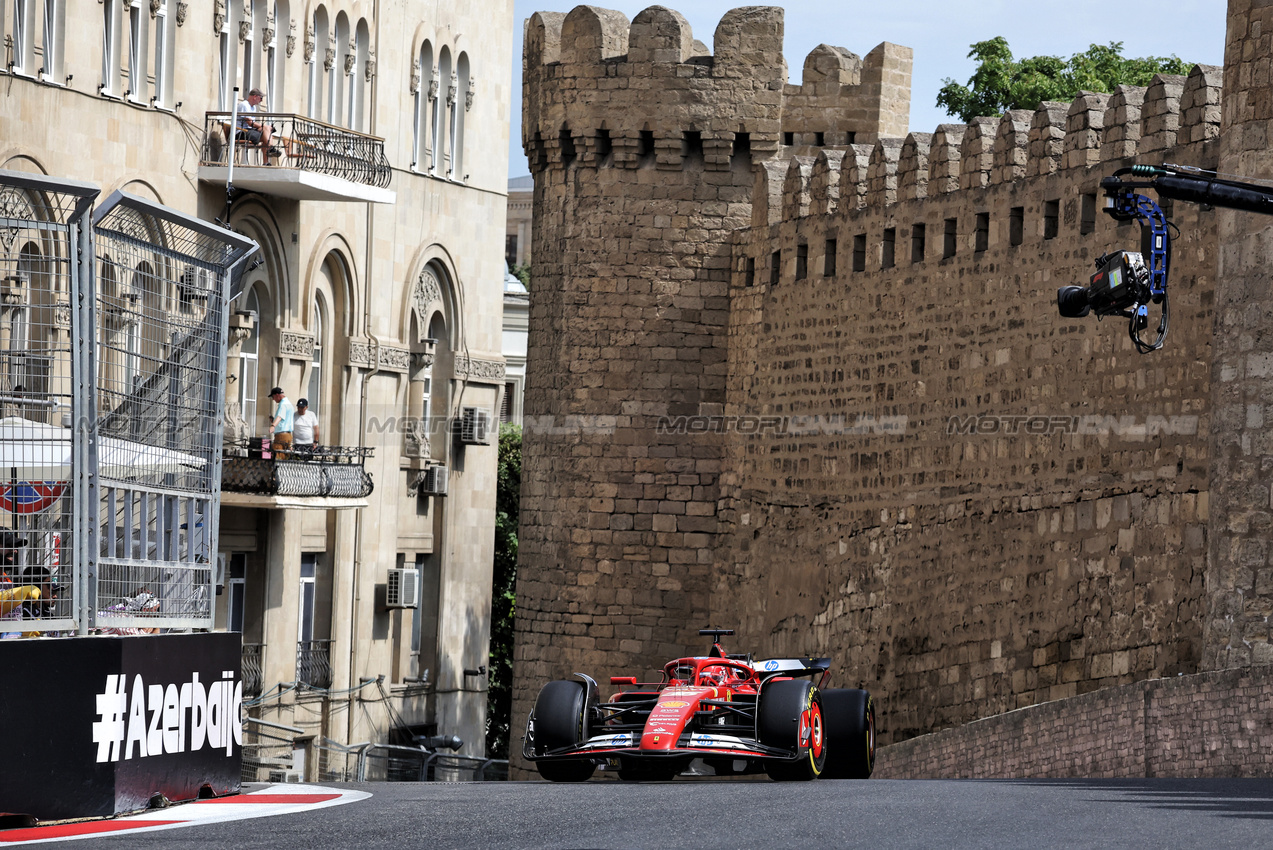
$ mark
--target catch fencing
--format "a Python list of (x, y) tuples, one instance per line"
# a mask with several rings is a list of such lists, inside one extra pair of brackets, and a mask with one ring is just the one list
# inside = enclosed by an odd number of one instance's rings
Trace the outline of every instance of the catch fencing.
[(140, 633), (166, 628), (211, 628), (220, 475), (225, 346), (231, 283), (257, 246), (242, 236), (124, 192), (115, 192), (88, 217), (98, 189), (86, 184), (0, 170), (0, 428), (0, 630), (27, 633), (73, 632)]

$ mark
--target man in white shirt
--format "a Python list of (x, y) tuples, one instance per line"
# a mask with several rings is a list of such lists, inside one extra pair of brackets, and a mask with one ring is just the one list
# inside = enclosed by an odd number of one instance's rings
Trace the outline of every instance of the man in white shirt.
[(294, 446), (312, 448), (319, 440), (319, 424), (317, 416), (308, 409), (308, 401), (304, 397), (297, 401), (294, 423)]
[(271, 139), (272, 127), (264, 121), (253, 118), (264, 98), (263, 92), (253, 87), (245, 100), (239, 102), (237, 106), (238, 117), (237, 132), (238, 139), (259, 145), (267, 165), (271, 155), (277, 156), (282, 152), (270, 145)]

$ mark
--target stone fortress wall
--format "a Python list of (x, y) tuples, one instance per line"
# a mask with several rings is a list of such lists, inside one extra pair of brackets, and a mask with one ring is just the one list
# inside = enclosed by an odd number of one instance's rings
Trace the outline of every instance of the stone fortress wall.
[(1213, 310), (1219, 214), (1181, 203), (1168, 212), (1181, 230), (1171, 261), (1172, 330), (1166, 350), (1137, 355), (1122, 320), (1061, 320), (1054, 309), (1057, 286), (1086, 282), (1099, 253), (1138, 247), (1140, 229), (1103, 216), (1099, 179), (1134, 161), (1216, 168), (1221, 163), (1221, 69), (1198, 65), (1187, 77), (1159, 76), (1151, 84), (908, 134), (910, 50), (885, 43), (861, 59), (840, 48), (820, 47), (807, 58), (801, 86), (786, 85), (780, 9), (736, 9), (721, 21), (710, 57), (677, 14), (655, 6), (634, 18), (584, 6), (565, 16), (540, 13), (527, 22), (523, 138), (537, 184), (528, 417), (579, 426), (526, 432), (514, 715), (520, 724), (543, 681), (578, 670), (599, 676), (656, 669), (665, 658), (699, 646), (699, 626), (738, 627), (737, 645), (761, 655), (807, 653), (836, 657), (840, 684), (868, 686), (878, 698), (883, 744), (1008, 710), (1134, 681), (1268, 659), (1268, 620), (1233, 617), (1233, 583), (1257, 577), (1208, 568), (1213, 421)]

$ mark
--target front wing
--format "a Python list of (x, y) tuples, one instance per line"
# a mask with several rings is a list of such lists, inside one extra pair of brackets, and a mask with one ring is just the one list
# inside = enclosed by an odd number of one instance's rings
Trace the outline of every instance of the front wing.
[(529, 760), (575, 759), (586, 758), (606, 759), (615, 757), (661, 759), (672, 757), (700, 757), (723, 756), (737, 758), (777, 760), (794, 760), (800, 755), (797, 751), (767, 746), (754, 739), (716, 734), (695, 732), (680, 734), (676, 747), (665, 750), (644, 750), (640, 748), (641, 733), (622, 733), (597, 735), (580, 744), (535, 755), (531, 752), (528, 743), (523, 745), (523, 756)]

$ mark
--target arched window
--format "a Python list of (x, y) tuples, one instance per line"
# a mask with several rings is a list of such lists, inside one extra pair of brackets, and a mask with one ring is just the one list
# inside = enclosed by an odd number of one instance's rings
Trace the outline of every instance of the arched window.
[(451, 176), (454, 180), (464, 182), (468, 178), (463, 169), (464, 124), (468, 105), (468, 94), (471, 78), (467, 53), (460, 52), (457, 63), (457, 88), (451, 110), (451, 147), (452, 157)]
[(254, 433), (256, 428), (257, 384), (260, 331), (260, 303), (256, 287), (252, 287), (248, 292), (244, 300), (244, 310), (250, 312), (253, 318), (253, 327), (247, 338), (241, 343), (238, 395), (243, 419)]
[(131, 101), (140, 103), (148, 101), (147, 87), (148, 83), (148, 4), (143, 0), (131, 0), (128, 6), (128, 73), (125, 97)]
[(164, 108), (171, 108), (173, 104), (173, 83), (175, 24), (170, 14), (170, 4), (177, 0), (159, 0), (154, 21), (154, 54), (153, 61), (155, 85), (153, 100), (154, 105)]
[(325, 308), (322, 297), (317, 297), (314, 304), (314, 341), (307, 392), (310, 408), (315, 410), (320, 417), (325, 415), (326, 409), (322, 393), (324, 372), (323, 363), (326, 348), (324, 335), (327, 325), (325, 318)]
[(278, 0), (274, 3), (272, 24), (267, 26), (268, 38), (263, 46), (266, 53), (266, 71), (268, 78), (266, 91), (268, 99), (267, 106), (270, 111), (282, 111), (284, 93), (283, 89), (285, 62), (285, 51), (279, 49), (279, 38), (285, 36), (290, 26), (289, 8), (286, 0)]
[(225, 6), (227, 14), (223, 17), (219, 39), (219, 65), (220, 73), (218, 89), (218, 110), (229, 111), (234, 107), (234, 89), (238, 76), (237, 69), (238, 55), (234, 47), (238, 25), (237, 17), (241, 12), (239, 3), (227, 2)]
[(329, 24), (326, 11), (322, 5), (315, 10), (312, 25), (314, 52), (310, 60), (308, 103), (307, 115), (322, 121), (326, 115), (323, 96), (325, 80), (325, 65), (328, 61), (326, 56), (329, 40)]
[(351, 55), (349, 51), (350, 29), (348, 17), (342, 12), (337, 15), (335, 30), (335, 59), (328, 75), (328, 112), (326, 120), (333, 125), (344, 125), (347, 123), (344, 106), (347, 95), (346, 64)]
[(433, 152), (431, 173), (435, 176), (446, 176), (450, 170), (449, 153), (446, 149), (445, 129), (448, 123), (449, 108), (454, 96), (451, 78), (453, 70), (450, 50), (444, 46), (439, 53), (438, 75), (439, 91), (435, 99), (432, 118), (433, 126), (432, 140)]
[(365, 19), (360, 19), (356, 29), (356, 58), (349, 78), (350, 90), (349, 98), (350, 104), (350, 128), (356, 131), (363, 132), (366, 126), (365, 115), (366, 109), (367, 65), (370, 55), (369, 30)]
[(103, 53), (101, 93), (110, 96), (118, 96), (120, 89), (120, 80), (121, 18), (121, 0), (103, 0)]
[(430, 160), (433, 150), (429, 134), (430, 117), (433, 95), (433, 50), (430, 42), (426, 40), (422, 42), (417, 58), (419, 78), (414, 95), (414, 132), (412, 168), (419, 172), (427, 172), (431, 170)]

